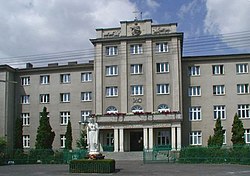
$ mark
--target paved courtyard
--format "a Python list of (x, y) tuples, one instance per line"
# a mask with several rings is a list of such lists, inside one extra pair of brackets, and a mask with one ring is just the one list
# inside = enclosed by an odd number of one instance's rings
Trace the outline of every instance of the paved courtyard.
[(170, 176), (250, 176), (250, 165), (235, 165), (221, 164), (217, 165), (205, 164), (168, 164), (164, 163), (160, 164), (143, 164), (142, 161), (117, 161), (116, 166), (116, 172), (111, 174), (73, 174), (68, 172), (68, 165), (18, 165), (0, 166), (0, 176), (52, 176), (87, 175), (92, 175), (90, 176), (99, 175), (104, 176), (108, 175), (121, 176), (165, 176), (163, 175)]

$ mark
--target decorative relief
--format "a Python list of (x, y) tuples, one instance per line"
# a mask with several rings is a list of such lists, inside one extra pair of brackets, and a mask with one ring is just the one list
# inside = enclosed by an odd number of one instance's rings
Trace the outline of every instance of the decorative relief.
[(133, 102), (134, 104), (137, 103), (142, 103), (142, 99), (140, 98), (133, 98)]
[(129, 27), (131, 28), (131, 32), (133, 36), (137, 36), (141, 34), (141, 30), (139, 25), (138, 27), (138, 23), (136, 21), (133, 27)]
[(165, 34), (170, 33), (171, 30), (168, 28), (158, 27), (154, 29), (153, 30), (153, 34)]
[(114, 31), (104, 32), (103, 36), (105, 37), (103, 38), (110, 38), (115, 37), (119, 37), (121, 32), (120, 30), (118, 30)]

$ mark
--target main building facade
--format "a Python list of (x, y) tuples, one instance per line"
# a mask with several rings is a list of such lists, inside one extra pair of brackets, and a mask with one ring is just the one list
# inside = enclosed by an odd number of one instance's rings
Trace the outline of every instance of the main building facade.
[(91, 40), (95, 50), (94, 60), (84, 64), (78, 64), (74, 62), (70, 62), (66, 65), (50, 64), (45, 67), (34, 68), (30, 63), (23, 69), (15, 69), (3, 64), (0, 69), (1, 83), (2, 110), (0, 116), (0, 135), (6, 137), (11, 147), (13, 143), (13, 137), (14, 119), (20, 116), (23, 120), (23, 148), (33, 148), (35, 144), (36, 132), (39, 122), (39, 114), (45, 105), (48, 109), (51, 125), (56, 134), (53, 144), (54, 148), (64, 148), (66, 127), (70, 119), (73, 131), (73, 146), (79, 137), (80, 132), (90, 115), (94, 116), (100, 127), (100, 140), (102, 149), (116, 152), (133, 151), (140, 151), (144, 149), (151, 149), (156, 146), (163, 146), (170, 147), (173, 151), (180, 150), (182, 146), (193, 145), (206, 145), (209, 135), (213, 134), (214, 125), (217, 118), (221, 118), (224, 131), (224, 145), (231, 145), (231, 128), (234, 114), (238, 113), (244, 124), (246, 142), (250, 144), (250, 123), (249, 106), (250, 102), (249, 85), (249, 74), (250, 54), (191, 57), (182, 57), (182, 49), (183, 33), (176, 31), (177, 24), (164, 24), (158, 25), (152, 24), (152, 20), (137, 20), (133, 21), (122, 21), (119, 28), (97, 29), (97, 37)]

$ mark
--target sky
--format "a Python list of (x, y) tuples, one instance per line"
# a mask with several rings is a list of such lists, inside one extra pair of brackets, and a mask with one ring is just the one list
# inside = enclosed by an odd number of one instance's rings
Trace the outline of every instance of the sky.
[(137, 19), (152, 19), (154, 24), (178, 23), (178, 32), (184, 32), (184, 56), (225, 54), (238, 53), (246, 53), (250, 52), (250, 0), (90, 0), (0, 0), (0, 64), (7, 64), (15, 67), (19, 67), (27, 62), (31, 62), (35, 65), (42, 65), (51, 62), (70, 61), (77, 58), (81, 62), (85, 62), (94, 58), (93, 47), (89, 39), (96, 37), (95, 28), (120, 27), (120, 21), (129, 21), (134, 20), (137, 15)]

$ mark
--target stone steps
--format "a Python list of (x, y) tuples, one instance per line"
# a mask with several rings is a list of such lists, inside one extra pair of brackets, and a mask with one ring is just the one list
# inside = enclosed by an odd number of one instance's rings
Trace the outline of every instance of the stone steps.
[(143, 160), (143, 152), (141, 151), (137, 151), (139, 152), (102, 152), (103, 155), (105, 155), (105, 159), (109, 159), (122, 160)]

